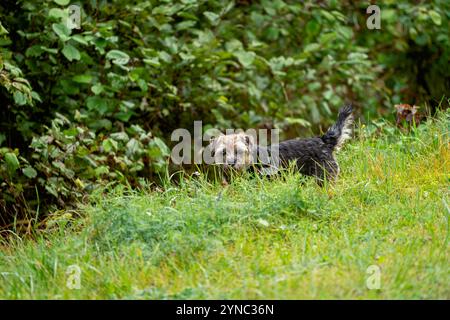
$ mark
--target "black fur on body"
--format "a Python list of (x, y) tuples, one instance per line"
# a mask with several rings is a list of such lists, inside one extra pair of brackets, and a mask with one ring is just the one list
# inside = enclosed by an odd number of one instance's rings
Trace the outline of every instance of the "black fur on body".
[[(295, 161), (296, 167), (302, 174), (315, 177), (319, 184), (322, 184), (324, 180), (332, 181), (335, 180), (339, 172), (339, 166), (334, 156), (334, 152), (340, 148), (346, 140), (350, 138), (351, 132), (351, 125), (353, 121), (352, 109), (352, 105), (347, 105), (339, 110), (337, 122), (332, 126), (328, 130), (323, 136), (310, 138), (296, 139), (287, 140), (279, 143), (278, 148), (279, 164), (284, 167), (288, 166), (290, 162)], [(269, 147), (258, 147), (258, 154), (265, 150), (270, 156), (270, 149), (277, 145)]]

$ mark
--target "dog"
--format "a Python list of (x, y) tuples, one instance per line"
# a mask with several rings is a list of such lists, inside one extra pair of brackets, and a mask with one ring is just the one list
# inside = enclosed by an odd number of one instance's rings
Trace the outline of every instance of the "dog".
[(222, 165), (225, 170), (233, 169), (237, 171), (241, 171), (245, 170), (250, 166), (255, 163), (254, 158), (255, 160), (254, 154), (257, 149), (254, 137), (243, 132), (237, 133), (224, 135), (222, 134), (210, 141), (209, 149), (213, 158), (215, 164)]
[(237, 133), (225, 135), (221, 135), (216, 138), (211, 140), (209, 147), (212, 152), (215, 164), (221, 165), (226, 170), (233, 169), (237, 171), (242, 171), (247, 170), (251, 167), (256, 167), (260, 173), (271, 175), (279, 171), (280, 167), (287, 167), (291, 162), (295, 162), (295, 166), (298, 171), (304, 175), (314, 177), (320, 185), (325, 181), (334, 181), (338, 176), (340, 169), (338, 164), (334, 156), (335, 151), (339, 150), (347, 140), (351, 138), (353, 118), (353, 109), (351, 105), (347, 105), (339, 110), (337, 122), (331, 126), (324, 135), (318, 137), (308, 138), (298, 138), (284, 141), (276, 145), (266, 146), (260, 146), (255, 143), (255, 137), (244, 133)]

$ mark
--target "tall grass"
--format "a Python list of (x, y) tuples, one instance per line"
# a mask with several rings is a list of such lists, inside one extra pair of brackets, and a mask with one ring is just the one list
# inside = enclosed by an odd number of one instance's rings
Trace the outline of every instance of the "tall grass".
[[(249, 175), (237, 176), (226, 187), (201, 175), (182, 179), (176, 184), (168, 181), (163, 188), (136, 191), (121, 187), (98, 190), (91, 195), (89, 204), (80, 208), (81, 217), (71, 212), (63, 212), (48, 220), (46, 229), (37, 233), (33, 240), (23, 240), (13, 234), (2, 246), (0, 252), (0, 298), (45, 298), (68, 299), (86, 298), (153, 299), (213, 298), (262, 299), (343, 298), (395, 299), (404, 298), (450, 298), (448, 238), (450, 212), (444, 203), (449, 203), (450, 160), (449, 139), (449, 113), (408, 133), (403, 133), (388, 125), (361, 127), (356, 138), (338, 154), (342, 173), (336, 184), (322, 187), (290, 170), (272, 179)], [(80, 289), (72, 289), (67, 284), (72, 274), (67, 268), (73, 264), (81, 269)], [(380, 289), (368, 289), (371, 266), (380, 271)]]

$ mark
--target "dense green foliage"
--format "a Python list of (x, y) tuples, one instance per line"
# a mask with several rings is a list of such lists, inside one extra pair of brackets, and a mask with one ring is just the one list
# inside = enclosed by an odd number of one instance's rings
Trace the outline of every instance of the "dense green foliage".
[[(370, 125), (360, 130), (358, 139), (352, 141), (337, 155), (343, 171), (340, 178), (333, 186), (320, 187), (311, 179), (299, 184), (301, 178), (298, 173), (289, 172), (277, 178), (237, 177), (227, 186), (206, 180), (204, 176), (195, 176), (176, 185), (166, 181), (158, 190), (136, 190), (121, 186), (96, 190), (89, 203), (76, 212), (66, 211), (51, 215), (45, 221), (45, 227), (33, 240), (21, 239), (12, 235), (9, 243), (0, 252), (0, 299), (318, 299), (450, 299), (449, 245), (450, 217), (449, 196), (450, 150), (448, 146), (450, 111), (439, 120), (430, 121), (410, 134), (403, 134), (394, 127), (381, 123), (376, 127)], [(379, 268), (379, 287), (368, 286), (374, 273), (369, 267)], [(73, 286), (74, 267), (79, 268), (79, 288)]]
[(207, 1), (201, 0), (149, 1), (77, 1), (81, 6), (81, 25), (79, 29), (68, 26), (70, 0), (19, 0), (0, 2), (0, 224), (17, 223), (24, 218), (27, 223), (51, 207), (67, 205), (105, 183), (129, 183), (134, 186), (141, 186), (144, 178), (152, 180), (167, 169), (171, 131), (177, 128), (192, 129), (194, 120), (202, 120), (205, 127), (231, 128), (280, 127), (287, 137), (328, 125), (343, 102), (351, 100), (364, 116), (390, 115), (394, 102), (416, 103), (424, 108), (449, 104), (444, 98), (450, 86), (449, 2), (441, 0), (415, 3), (387, 1), (382, 6), (382, 30), (366, 29), (366, 5), (348, 1)]

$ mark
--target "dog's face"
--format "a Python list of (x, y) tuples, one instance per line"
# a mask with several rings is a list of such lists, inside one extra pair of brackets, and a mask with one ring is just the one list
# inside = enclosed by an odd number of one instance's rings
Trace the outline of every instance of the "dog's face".
[(253, 152), (255, 145), (253, 137), (244, 133), (237, 133), (233, 134), (221, 135), (216, 138), (211, 140), (210, 147), (212, 152), (211, 153), (214, 159), (214, 163), (222, 165), (226, 169), (234, 169), (238, 171), (242, 171), (244, 170), (253, 163)]

